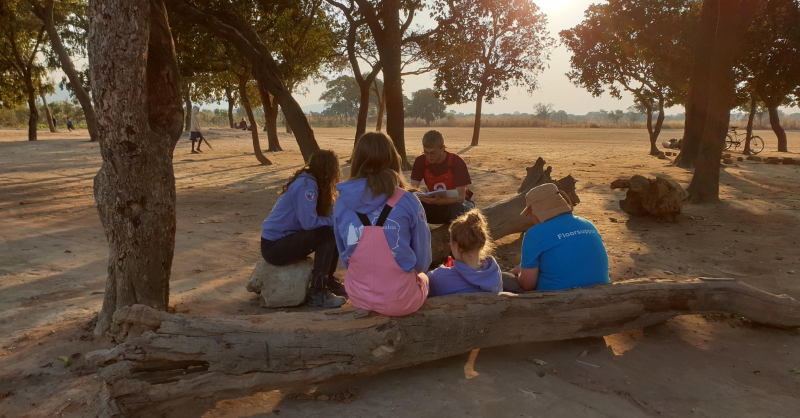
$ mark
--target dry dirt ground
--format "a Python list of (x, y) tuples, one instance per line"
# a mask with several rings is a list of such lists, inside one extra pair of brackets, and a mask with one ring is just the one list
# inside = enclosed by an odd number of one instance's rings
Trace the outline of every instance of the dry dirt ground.
[[(215, 397), (186, 401), (165, 414), (171, 417), (329, 417), (459, 417), (463, 416), (550, 417), (800, 417), (800, 375), (789, 371), (800, 366), (799, 332), (763, 328), (735, 318), (690, 316), (671, 320), (661, 325), (595, 339), (496, 347), (375, 376), (347, 379), (315, 387), (258, 393), (232, 400)], [(638, 277), (694, 278), (700, 276), (732, 277), (771, 292), (800, 298), (800, 196), (800, 167), (742, 162), (722, 168), (722, 204), (689, 206), (675, 224), (630, 218), (617, 207), (624, 193), (611, 191), (608, 184), (619, 176), (661, 175), (687, 186), (692, 174), (648, 155), (646, 132), (639, 130), (581, 129), (484, 129), (481, 146), (469, 147), (470, 129), (443, 129), (449, 150), (459, 152), (469, 163), (479, 208), (515, 192), (528, 167), (540, 155), (552, 166), (555, 177), (574, 174), (582, 201), (575, 212), (595, 222), (609, 251), (612, 281)], [(101, 163), (97, 144), (87, 142), (86, 132), (39, 132), (39, 142), (27, 143), (24, 131), (0, 131), (0, 417), (93, 416), (92, 402), (100, 384), (82, 360), (87, 352), (112, 345), (109, 341), (91, 337), (91, 319), (100, 307), (105, 282), (107, 247), (92, 199), (92, 180)], [(193, 156), (185, 136), (174, 151), (178, 194), (178, 227), (171, 288), (171, 303), (177, 311), (195, 315), (257, 314), (266, 313), (245, 289), (246, 280), (259, 255), (259, 226), (277, 198), (277, 190), (302, 162), (293, 138), (282, 133), (284, 152), (267, 155), (276, 164), (266, 167), (257, 165), (248, 133), (213, 128), (207, 135), (215, 148)], [(344, 163), (353, 143), (350, 129), (316, 129), (321, 147), (335, 149)], [(519, 250), (519, 236), (502, 238), (498, 254), (502, 265), (511, 266)], [(422, 128), (406, 130), (409, 156), (420, 153)], [(349, 404), (316, 399), (347, 391), (357, 394)], [(764, 156), (778, 155), (772, 132), (757, 132), (768, 141)], [(800, 132), (789, 132), (790, 149), (800, 149)], [(680, 137), (679, 131), (665, 131), (661, 138)], [(70, 368), (58, 356), (70, 358)]]

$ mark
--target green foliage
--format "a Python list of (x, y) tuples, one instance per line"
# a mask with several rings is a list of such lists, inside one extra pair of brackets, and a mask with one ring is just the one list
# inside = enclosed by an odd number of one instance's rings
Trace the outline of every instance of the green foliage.
[(621, 91), (626, 90), (634, 94), (636, 101), (646, 105), (661, 100), (667, 107), (685, 102), (694, 30), (699, 20), (699, 2), (692, 0), (609, 0), (608, 3), (591, 5), (585, 12), (585, 19), (574, 28), (560, 32), (561, 39), (573, 55), (570, 60), (572, 70), (566, 74), (576, 86), (584, 88), (598, 98), (607, 90), (612, 97), (621, 98)]
[(357, 117), (360, 103), (360, 89), (354, 77), (343, 75), (333, 80), (327, 82), (326, 85), (327, 90), (318, 99), (330, 105), (322, 112), (322, 115), (329, 116), (337, 116), (343, 118)]
[(550, 118), (551, 113), (553, 113), (554, 105), (551, 103), (546, 104), (542, 103), (536, 103), (534, 106), (534, 112), (539, 119), (546, 120)]
[(445, 118), (446, 105), (439, 100), (434, 89), (422, 89), (413, 93), (410, 103), (406, 109), (406, 116), (413, 119), (424, 120), (428, 126), (434, 120)]
[(797, 104), (797, 94), (800, 83), (800, 7), (797, 0), (766, 0), (761, 3), (753, 23), (748, 30), (745, 43), (746, 52), (737, 64), (735, 71), (740, 82), (739, 97), (738, 101), (749, 109), (749, 95), (755, 90), (762, 100), (769, 101), (772, 106)]
[(26, 86), (25, 81), (28, 76), (33, 83), (32, 89), (38, 88), (38, 83), (44, 72), (44, 67), (37, 61), (37, 55), (41, 50), (45, 38), (41, 22), (30, 10), (30, 6), (26, 1), (18, 0), (3, 0), (0, 4), (0, 104), (4, 107), (13, 107), (25, 101)]
[(491, 104), (495, 98), (502, 98), (511, 85), (524, 86), (532, 93), (537, 87), (536, 76), (544, 69), (555, 41), (549, 35), (546, 29), (546, 17), (533, 2), (526, 0), (465, 0), (457, 2), (449, 2), (449, 8), (440, 7), (449, 12), (438, 17), (441, 29), (428, 40), (421, 42), (422, 51), (436, 70), (435, 87), (444, 102), (450, 104), (471, 102), (482, 99)]

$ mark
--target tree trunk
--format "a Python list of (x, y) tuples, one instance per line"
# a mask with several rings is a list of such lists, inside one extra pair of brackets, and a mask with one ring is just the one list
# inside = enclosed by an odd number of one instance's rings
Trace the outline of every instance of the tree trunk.
[(375, 89), (378, 99), (378, 112), (376, 126), (376, 132), (380, 132), (382, 130), (383, 118), (385, 111), (385, 86), (380, 93), (377, 91), (377, 85)]
[(655, 127), (652, 126), (652, 109), (648, 109), (647, 126), (650, 143), (650, 155), (658, 155), (662, 152), (657, 148), (657, 141), (660, 134), (665, 116), (664, 113), (664, 99), (660, 98), (658, 103), (659, 109), (659, 113), (656, 122)]
[(778, 152), (788, 152), (787, 136), (785, 131), (780, 124), (780, 119), (778, 111), (778, 101), (771, 101), (768, 107), (769, 117), (771, 127), (777, 138), (778, 142)]
[(45, 29), (50, 39), (52, 48), (58, 57), (61, 67), (68, 79), (76, 98), (80, 104), (84, 114), (90, 139), (93, 143), (98, 140), (97, 118), (92, 104), (92, 100), (90, 96), (83, 86), (83, 80), (75, 69), (74, 65), (70, 56), (62, 42), (53, 21), (53, 8), (54, 2), (51, 0), (47, 0), (42, 3), (32, 2), (35, 14), (42, 20)]
[(231, 88), (230, 87), (226, 87), (225, 89), (227, 102), (228, 106), (228, 113), (229, 127), (232, 128), (234, 127), (234, 121), (233, 117), (234, 103), (232, 96)]
[(239, 89), (240, 101), (246, 112), (250, 126), (250, 129), (255, 156), (261, 165), (271, 165), (272, 163), (268, 158), (264, 156), (260, 145), (257, 126), (247, 93), (246, 86), (249, 79), (249, 71), (247, 71), (239, 78)]
[(736, 57), (741, 49), (747, 29), (755, 13), (758, 0), (733, 0), (722, 2), (722, 0), (704, 0), (702, 13), (706, 13), (706, 6), (716, 3), (715, 9), (718, 17), (717, 24), (719, 28), (713, 38), (708, 41), (713, 43), (709, 73), (715, 75), (708, 80), (708, 103), (697, 163), (691, 184), (688, 189), (692, 203), (719, 202), (719, 173), (723, 147), (728, 129), (730, 116), (730, 111), (733, 107), (735, 98), (735, 81), (733, 68)]
[(33, 84), (31, 71), (24, 71), (24, 81), (28, 98), (29, 113), (28, 130), (28, 141), (37, 141), (37, 126), (39, 118), (38, 110), (36, 106), (35, 99), (36, 91)]
[[(285, 132), (293, 135), (293, 132), (290, 124), (286, 123), (285, 124)], [(277, 121), (277, 111), (275, 111), (275, 117)], [(286, 120), (286, 116), (284, 112), (284, 120)]]
[(399, 0), (386, 0), (382, 2), (381, 16), (384, 27), (381, 34), (372, 33), (376, 38), (376, 42), (383, 67), (385, 96), (387, 115), (387, 134), (391, 137), (396, 149), (401, 157), (404, 170), (410, 170), (411, 166), (407, 159), (404, 137), (404, 113), (402, 79), (401, 73), (402, 63), (402, 32), (400, 26), (400, 7)]
[(321, 312), (280, 312), (269, 314), (222, 317), (193, 317), (156, 311), (141, 305), (120, 311), (115, 317), (118, 341), (126, 341), (113, 348), (91, 352), (86, 356), (89, 364), (102, 367), (96, 375), (105, 382), (103, 397), (108, 412), (127, 416), (147, 406), (141, 414), (158, 417), (163, 402), (183, 398), (215, 395), (229, 398), (260, 391), (310, 385), (338, 377), (368, 375), (411, 366), (468, 352), (475, 349), (514, 344), (606, 336), (626, 330), (650, 327), (680, 315), (731, 314), (770, 326), (789, 328), (800, 326), (800, 303), (788, 296), (771, 294), (732, 279), (698, 279), (683, 281), (640, 279), (556, 292), (528, 292), (520, 295), (483, 293), (460, 294), (428, 299), (418, 312), (404, 317), (389, 317), (350, 308)]
[(183, 89), (184, 93), (183, 98), (185, 109), (185, 127), (184, 131), (191, 132), (192, 104), (188, 84)]
[(695, 167), (699, 156), (700, 142), (705, 123), (709, 97), (709, 83), (711, 76), (709, 69), (712, 64), (712, 53), (714, 46), (714, 38), (717, 28), (717, 23), (720, 4), (718, 0), (709, 0), (703, 2), (698, 34), (693, 53), (686, 106), (685, 128), (680, 152), (674, 163), (680, 167), (690, 169)]
[(53, 117), (48, 105), (44, 94), (40, 93), (40, 97), (43, 103), (43, 107), (45, 110), (46, 117), (48, 122), (48, 126), (51, 133), (53, 133), (57, 132), (56, 126), (55, 125), (53, 121)]
[(253, 68), (253, 75), (257, 82), (271, 93), (283, 109), (286, 116), (287, 122), (291, 126), (303, 157), (307, 162), (313, 152), (319, 150), (314, 134), (302, 109), (284, 83), (277, 65), (271, 53), (260, 39), (257, 33), (244, 21), (238, 18), (222, 20), (213, 14), (202, 11), (196, 7), (183, 2), (171, 3), (175, 10), (191, 21), (204, 26), (213, 33), (231, 43), (251, 64)]
[(270, 94), (265, 87), (258, 83), (258, 89), (265, 115), (265, 124), (268, 140), (268, 152), (276, 152), (283, 151), (279, 139), (277, 129), (278, 104), (274, 97)]
[(354, 144), (366, 131), (366, 128), (370, 101), (371, 89), (371, 84), (365, 81), (359, 86), (360, 94), (360, 100), (356, 126), (356, 131), (354, 140)]
[(103, 163), (94, 181), (94, 197), (109, 246), (108, 276), (102, 309), (98, 317), (95, 334), (102, 335), (109, 328), (113, 314), (122, 307), (139, 304), (165, 312), (169, 299), (169, 281), (174, 249), (176, 224), (175, 213), (176, 192), (172, 161), (172, 153), (181, 133), (183, 116), (177, 62), (166, 10), (161, 0), (107, 0), (102, 2), (92, 1), (89, 6), (90, 26), (88, 44), (94, 98), (98, 107), (98, 128)]
[(471, 146), (478, 146), (481, 126), (481, 119), (482, 105), (484, 94), (482, 89), (478, 92), (476, 104), (476, 111), (473, 129), (473, 133), (471, 142)]
[(746, 129), (746, 135), (745, 146), (743, 152), (744, 155), (752, 155), (751, 146), (751, 141), (753, 134), (753, 130), (754, 118), (756, 113), (757, 105), (757, 94), (755, 91), (751, 91), (750, 98), (750, 109), (748, 117), (748, 121)]

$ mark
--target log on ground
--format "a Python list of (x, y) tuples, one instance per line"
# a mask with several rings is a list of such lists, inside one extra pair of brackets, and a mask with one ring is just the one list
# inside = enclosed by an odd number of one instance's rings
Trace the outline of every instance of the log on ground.
[(128, 340), (109, 350), (98, 350), (86, 356), (90, 363), (101, 367), (98, 376), (106, 382), (102, 398), (110, 413), (128, 414), (143, 407), (191, 396), (235, 396), (255, 390), (269, 390), (313, 383), (340, 376), (367, 375), (410, 366), (467, 352), (473, 349), (519, 343), (550, 341), (601, 336), (657, 324), (679, 315), (722, 313), (734, 314), (765, 325), (791, 328), (800, 326), (800, 302), (784, 295), (773, 295), (732, 279), (700, 279), (681, 281), (641, 279), (559, 292), (530, 292), (523, 295), (478, 293), (431, 298), (413, 315), (395, 318), (366, 313), (352, 308), (315, 312), (275, 313), (257, 316), (193, 317), (165, 313), (140, 305), (120, 309), (114, 317), (118, 340)]

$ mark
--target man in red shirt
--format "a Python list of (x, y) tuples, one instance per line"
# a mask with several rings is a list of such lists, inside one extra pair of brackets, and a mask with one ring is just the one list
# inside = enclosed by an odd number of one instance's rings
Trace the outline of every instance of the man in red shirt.
[[(446, 151), (442, 134), (434, 129), (425, 133), (422, 140), (423, 144), (424, 154), (416, 158), (411, 173), (411, 183), (413, 187), (419, 187), (426, 191), (449, 190), (456, 190), (459, 195), (452, 197), (435, 196), (431, 197), (419, 197), (425, 210), (428, 222), (434, 224), (441, 224), (450, 222), (476, 206), (471, 200), (472, 194), (468, 187), (472, 182), (465, 162), (459, 155)], [(424, 186), (420, 186), (424, 179)]]

